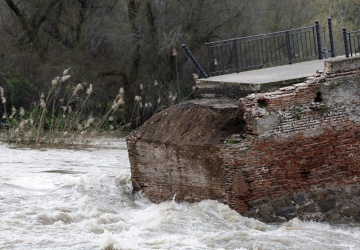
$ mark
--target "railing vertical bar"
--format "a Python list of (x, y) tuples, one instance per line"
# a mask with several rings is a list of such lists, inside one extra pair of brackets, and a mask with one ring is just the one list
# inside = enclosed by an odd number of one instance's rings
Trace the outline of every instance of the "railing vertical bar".
[(300, 45), (299, 47), (299, 34), (298, 32), (296, 33), (291, 34), (291, 44), (293, 44), (293, 52), (292, 56), (293, 60), (295, 60), (296, 61), (299, 57), (300, 59), (299, 49)]
[[(251, 44), (252, 54), (254, 55), (255, 54), (254, 47), (255, 47), (254, 44), (254, 40), (251, 40)], [(250, 56), (251, 62), (250, 66), (254, 65), (255, 63), (255, 59), (253, 55), (251, 58)]]
[(272, 43), (273, 47), (273, 52), (274, 50), (273, 54), (274, 60), (273, 58), (274, 63), (277, 63), (277, 50), (278, 50), (276, 45), (276, 41), (275, 37), (273, 37), (270, 39), (274, 42)]
[(246, 55), (247, 57), (246, 53), (247, 49), (246, 42), (243, 42), (244, 46), (243, 45), (244, 50), (243, 54), (244, 52), (244, 58), (243, 56), (244, 60), (244, 67), (245, 69), (247, 64), (247, 60)]
[(273, 56), (272, 52), (273, 54), (272, 50), (273, 52), (272, 47), (271, 38), (266, 39), (268, 40), (269, 48), (269, 50), (266, 50), (270, 53), (270, 57), (271, 63), (275, 63), (273, 61)]
[(221, 60), (222, 70), (222, 74), (225, 74), (226, 72), (226, 57), (225, 59), (226, 53), (225, 54), (224, 51), (225, 49), (225, 53), (226, 51), (226, 44), (222, 46), (221, 49)]
[(256, 65), (256, 52), (255, 47), (256, 49), (256, 43), (255, 45), (256, 40), (252, 40), (252, 57), (251, 55), (252, 62), (250, 66), (252, 66)]
[(221, 66), (222, 64), (222, 72), (224, 75), (225, 71), (225, 67), (224, 52), (224, 46), (221, 46), (221, 59), (219, 63)]
[(281, 36), (281, 42), (283, 49), (282, 57), (283, 55), (282, 61), (287, 62), (288, 60), (288, 55), (287, 57), (288, 52), (287, 45), (286, 34), (285, 32), (285, 36)]
[(287, 49), (288, 63), (291, 64), (292, 64), (291, 50), (290, 45), (290, 36), (289, 31), (286, 31), (285, 36), (286, 34), (286, 45)]
[[(305, 47), (306, 45), (306, 41), (307, 43), (306, 36), (307, 31), (303, 32), (305, 33), (301, 33), (301, 53), (303, 56), (304, 57), (308, 57), (308, 56), (304, 54), (304, 42), (305, 40)], [(304, 35), (305, 35), (305, 39), (304, 40)], [(306, 52), (308, 50), (306, 49), (305, 49)]]
[[(302, 53), (303, 49), (302, 43), (303, 45), (303, 37), (302, 32), (297, 32), (294, 34), (296, 37), (296, 39), (294, 40), (293, 38), (294, 44), (296, 43), (296, 48), (295, 50), (294, 48), (295, 59), (296, 57), (296, 52), (298, 55), (298, 59), (300, 59), (303, 57), (299, 55), (303, 54)], [(300, 40), (299, 38), (300, 35)], [(295, 45), (293, 46), (295, 47)], [(296, 40), (296, 42), (295, 41)]]
[(229, 52), (231, 56), (230, 55), (229, 61), (231, 62), (232, 70), (235, 70), (236, 71), (235, 55), (234, 50), (233, 43), (229, 43)]
[[(308, 43), (307, 36), (308, 32), (309, 32), (309, 37), (311, 37), (311, 31), (309, 31), (307, 32), (305, 32), (305, 39), (304, 37), (305, 41), (305, 45), (306, 57), (309, 57), (308, 50)], [(311, 50), (311, 41), (310, 43), (310, 52)]]
[(350, 51), (351, 58), (353, 56), (352, 43), (352, 39), (350, 38), (352, 38), (350, 33), (348, 33), (349, 39), (348, 38), (349, 43)]
[(213, 72), (211, 62), (211, 53), (210, 46), (208, 43), (207, 47), (208, 51), (208, 61), (209, 65), (208, 63), (209, 71), (210, 76), (211, 76)]
[(258, 59), (257, 64), (258, 65), (260, 65), (260, 56), (259, 43), (261, 40), (262, 39), (256, 41), (257, 58)]
[(258, 41), (260, 40), (255, 40), (255, 44), (253, 45), (255, 45), (254, 60), (255, 60), (254, 65), (257, 66), (258, 64), (259, 57), (258, 56)]
[(258, 56), (258, 65), (261, 65), (261, 50), (259, 48), (262, 46), (260, 45), (263, 38), (259, 40), (258, 40), (257, 44), (257, 48), (258, 54), (257, 52)]
[(314, 56), (314, 52), (313, 48), (312, 44), (313, 45), (311, 38), (311, 31), (310, 29), (308, 33), (307, 33), (309, 37), (309, 39), (307, 43), (305, 44), (309, 47), (307, 47), (308, 52), (307, 55), (310, 56)]
[(239, 65), (238, 57), (237, 42), (235, 38), (233, 41), (234, 56), (235, 62), (234, 60), (236, 72), (238, 73), (240, 72)]
[(233, 69), (234, 65), (233, 67), (233, 60), (232, 60), (234, 55), (233, 52), (233, 50), (231, 46), (233, 44), (229, 43), (228, 44), (228, 53), (229, 57), (227, 58), (227, 62), (228, 66), (227, 69), (230, 70), (228, 69)]
[(221, 53), (222, 51), (222, 47), (219, 47), (218, 45), (217, 49), (217, 53), (216, 62), (213, 63), (216, 63), (217, 73), (220, 74), (221, 74), (222, 69), (221, 66), (222, 68), (221, 62), (222, 64), (222, 57)]
[(277, 49), (280, 62), (282, 61), (281, 55), (282, 53), (281, 54), (279, 49), (282, 48), (279, 46), (280, 42), (280, 36), (277, 36), (277, 47), (278, 49)]
[(214, 47), (214, 57), (212, 62), (214, 66), (215, 72), (215, 74), (218, 74), (218, 68), (219, 70), (218, 65), (219, 64), (215, 64), (215, 62), (217, 62), (219, 60), (218, 55), (219, 54), (218, 51), (218, 46)]
[(254, 41), (254, 66), (257, 66), (258, 64), (259, 57), (258, 52), (259, 52), (258, 49), (258, 42), (259, 40), (258, 39)]
[(224, 54), (224, 49), (226, 45), (223, 44), (220, 48), (220, 53), (219, 57), (220, 59), (218, 63), (219, 63), (220, 66), (221, 64), (221, 74), (225, 74), (225, 66), (226, 60), (225, 62), (224, 58), (226, 54)]
[(261, 65), (265, 64), (264, 59), (265, 59), (264, 54), (264, 46), (263, 41), (266, 42), (266, 36), (265, 38), (261, 40), (261, 53), (262, 57), (261, 61)]
[(226, 53), (224, 54), (225, 58), (224, 57), (225, 61), (224, 63), (225, 67), (225, 70), (229, 70), (230, 67), (231, 69), (230, 59), (231, 55), (230, 54), (230, 47), (229, 43), (228, 43), (224, 46), (225, 50)]
[[(286, 34), (284, 35), (286, 36), (281, 36), (281, 43), (283, 46), (283, 52), (285, 53), (282, 53), (283, 58), (282, 61), (288, 61), (288, 55), (287, 57), (288, 52), (287, 49), (288, 51), (287, 47)], [(285, 41), (284, 39), (285, 37)]]
[[(311, 55), (311, 56), (315, 55), (312, 53), (314, 52), (313, 47), (313, 41), (312, 37), (313, 39), (312, 33), (313, 35), (313, 29), (315, 28), (312, 28), (307, 35), (310, 37), (308, 39), (310, 40), (306, 43), (306, 47), (307, 49)], [(309, 49), (308, 47), (309, 45)]]
[(240, 60), (240, 66), (238, 67), (243, 68), (243, 64), (244, 66), (243, 61), (243, 55), (242, 57), (243, 53), (242, 47), (242, 43), (243, 42), (239, 41), (239, 46), (240, 52), (239, 50)]
[(279, 37), (274, 37), (274, 38), (276, 45), (275, 49), (276, 57), (276, 62), (280, 61), (279, 60), (280, 53), (279, 49), (280, 51), (279, 42)]
[(248, 48), (247, 43), (250, 41), (245, 41), (244, 43), (245, 51), (244, 49), (245, 55), (245, 68), (248, 64), (247, 56), (248, 54), (247, 51), (248, 53)]
[(282, 46), (283, 42), (282, 39), (283, 41), (283, 36), (278, 36), (278, 43), (279, 49), (282, 48), (282, 52), (280, 49), (279, 52), (279, 62), (282, 62), (283, 60), (284, 51), (284, 47)]
[(273, 62), (272, 55), (272, 51), (271, 40), (268, 36), (265, 41), (265, 47), (266, 57), (271, 59), (269, 59), (272, 65)]

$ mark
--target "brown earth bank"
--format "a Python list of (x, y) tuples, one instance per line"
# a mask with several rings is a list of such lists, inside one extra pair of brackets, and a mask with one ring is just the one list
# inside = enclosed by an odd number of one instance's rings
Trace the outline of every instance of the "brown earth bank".
[(304, 82), (266, 93), (254, 93), (238, 100), (228, 99), (204, 99), (185, 102), (170, 108), (153, 117), (137, 130), (131, 133), (127, 138), (134, 190), (141, 190), (152, 202), (159, 202), (175, 198), (178, 201), (196, 202), (205, 199), (214, 199), (226, 204), (242, 214), (268, 222), (284, 221), (294, 217), (337, 222), (360, 221), (360, 85), (360, 59), (327, 62), (325, 70), (310, 77)]

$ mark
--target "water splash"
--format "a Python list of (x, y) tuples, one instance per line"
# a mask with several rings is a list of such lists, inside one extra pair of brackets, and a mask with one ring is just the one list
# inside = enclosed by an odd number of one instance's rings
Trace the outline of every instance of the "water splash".
[(10, 148), (6, 145), (0, 145), (0, 152), (6, 156), (1, 163), (0, 188), (0, 249), (153, 249), (357, 249), (360, 244), (360, 231), (358, 225), (331, 225), (323, 223), (301, 221), (297, 219), (281, 224), (266, 224), (251, 218), (243, 217), (225, 205), (213, 200), (207, 200), (192, 204), (186, 203), (177, 203), (174, 199), (158, 204), (151, 203), (140, 193), (134, 195), (132, 191), (129, 166), (125, 144), (122, 140), (119, 144), (113, 143), (108, 147), (95, 147), (84, 150), (52, 149), (43, 150)]

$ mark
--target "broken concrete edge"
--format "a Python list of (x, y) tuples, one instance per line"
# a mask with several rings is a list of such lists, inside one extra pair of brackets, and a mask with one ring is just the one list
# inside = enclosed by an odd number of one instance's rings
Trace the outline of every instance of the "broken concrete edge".
[(296, 77), (298, 78), (294, 78), (276, 81), (268, 82), (269, 81), (263, 82), (250, 83), (246, 82), (237, 82), (219, 81), (203, 79), (199, 80), (198, 84), (195, 86), (198, 88), (209, 86), (214, 87), (218, 85), (228, 85), (226, 86), (232, 85), (236, 85), (241, 86), (245, 90), (247, 89), (260, 90), (260, 89), (265, 90), (272, 87), (285, 86), (300, 82), (305, 80), (308, 77)]
[(356, 57), (345, 58), (347, 57), (342, 58), (332, 59), (324, 61), (324, 64), (325, 70), (332, 72), (340, 72), (346, 70), (350, 70), (360, 68), (360, 57), (358, 56), (354, 56)]
[(223, 82), (203, 82), (200, 84), (196, 84), (194, 92), (194, 96), (200, 98), (229, 98), (236, 99), (247, 96), (252, 93), (262, 92), (273, 91), (282, 87), (289, 86), (293, 84), (305, 81), (308, 78), (305, 77), (301, 78), (297, 78), (280, 81), (269, 82), (265, 83), (245, 83)]

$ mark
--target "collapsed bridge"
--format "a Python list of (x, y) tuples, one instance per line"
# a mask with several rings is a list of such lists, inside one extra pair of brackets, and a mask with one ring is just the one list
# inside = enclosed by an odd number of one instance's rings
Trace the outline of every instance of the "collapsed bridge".
[[(266, 221), (280, 221), (298, 217), (305, 219), (344, 221), (360, 219), (360, 57), (332, 59), (320, 62), (325, 66), (313, 69), (313, 73), (306, 77), (302, 75), (273, 80), (269, 72), (257, 82), (235, 81), (227, 82), (229, 75), (222, 80), (218, 77), (203, 79), (197, 84), (199, 96), (206, 98), (189, 101), (173, 106), (154, 116), (127, 137), (127, 141), (134, 190), (141, 190), (152, 202), (159, 202), (171, 199), (176, 195), (176, 201), (196, 202), (205, 199), (214, 199), (226, 204), (240, 213)], [(301, 68), (301, 64), (277, 67), (278, 70), (287, 70), (280, 67), (291, 67), (291, 73)], [(257, 75), (261, 76), (262, 71), (258, 70)]]

